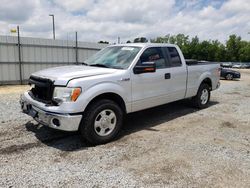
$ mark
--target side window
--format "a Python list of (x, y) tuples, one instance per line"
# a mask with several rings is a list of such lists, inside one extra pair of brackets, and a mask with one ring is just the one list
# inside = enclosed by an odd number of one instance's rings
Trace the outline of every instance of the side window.
[(166, 64), (163, 54), (161, 47), (151, 47), (153, 48), (149, 48), (145, 50), (141, 56), (139, 62), (137, 63), (141, 63), (140, 64), (144, 62), (155, 62), (157, 70), (158, 69), (165, 68), (166, 66)]
[(170, 60), (171, 64), (172, 67), (181, 66), (182, 64), (181, 59), (177, 50), (175, 47), (167, 47)]

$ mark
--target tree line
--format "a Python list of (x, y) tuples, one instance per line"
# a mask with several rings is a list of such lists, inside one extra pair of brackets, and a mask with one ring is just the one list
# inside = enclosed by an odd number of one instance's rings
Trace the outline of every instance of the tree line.
[(186, 59), (193, 59), (211, 61), (224, 62), (228, 61), (233, 62), (250, 62), (250, 42), (242, 40), (240, 36), (230, 35), (228, 39), (225, 44), (222, 43), (217, 40), (204, 40), (202, 41), (196, 36), (190, 39), (188, 35), (180, 34), (175, 35), (167, 35), (163, 37), (158, 37), (154, 39), (151, 39), (151, 42), (158, 43), (169, 43), (178, 45), (181, 49)]
[[(187, 35), (182, 34), (172, 35), (169, 34), (162, 37), (157, 37), (149, 40), (153, 43), (169, 43), (178, 45), (181, 49), (186, 59), (191, 59), (211, 61), (222, 62), (250, 62), (250, 42), (242, 40), (240, 36), (234, 35), (230, 35), (225, 44), (224, 44), (217, 40), (201, 40), (196, 36), (191, 38)], [(145, 37), (141, 37), (133, 40), (134, 43), (143, 42), (149, 42)], [(101, 41), (98, 43), (104, 43), (108, 44), (108, 41)], [(131, 43), (131, 41), (127, 41), (127, 43)]]

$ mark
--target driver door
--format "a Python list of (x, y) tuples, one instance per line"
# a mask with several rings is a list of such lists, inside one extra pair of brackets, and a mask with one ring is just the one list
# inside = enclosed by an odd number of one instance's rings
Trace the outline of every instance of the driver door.
[(132, 87), (132, 111), (137, 111), (155, 106), (166, 103), (167, 101), (167, 89), (169, 84), (170, 84), (168, 76), (168, 69), (169, 65), (164, 56), (163, 48), (159, 47), (150, 47), (145, 50), (137, 63), (137, 65), (143, 64), (145, 62), (154, 62), (156, 65), (156, 72), (139, 74), (131, 73)]

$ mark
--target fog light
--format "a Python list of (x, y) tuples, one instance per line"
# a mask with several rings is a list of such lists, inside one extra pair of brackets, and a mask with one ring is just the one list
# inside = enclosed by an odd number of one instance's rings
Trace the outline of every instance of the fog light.
[(58, 127), (60, 126), (60, 121), (56, 118), (55, 117), (52, 121), (53, 124)]

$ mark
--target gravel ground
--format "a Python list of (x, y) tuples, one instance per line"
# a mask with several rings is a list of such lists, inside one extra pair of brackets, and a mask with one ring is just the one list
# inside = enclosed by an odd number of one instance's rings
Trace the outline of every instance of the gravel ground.
[(90, 147), (83, 143), (77, 133), (66, 133), (53, 130), (39, 125), (30, 118), (20, 112), (18, 100), (21, 93), (29, 88), (25, 86), (10, 86), (0, 87), (0, 187), (112, 187), (245, 187), (249, 187), (250, 181), (250, 70), (240, 70), (243, 78), (239, 81), (221, 81), (221, 88), (212, 93), (211, 104), (207, 109), (197, 110), (188, 106), (185, 101), (177, 102), (133, 114), (128, 116), (120, 137), (115, 141), (105, 145)]

